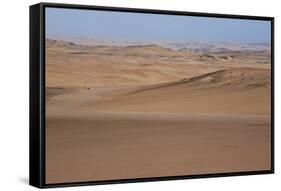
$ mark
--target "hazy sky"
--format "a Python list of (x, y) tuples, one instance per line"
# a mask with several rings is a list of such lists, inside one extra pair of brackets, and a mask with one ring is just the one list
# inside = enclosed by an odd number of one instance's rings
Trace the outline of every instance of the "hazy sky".
[(248, 43), (266, 43), (270, 42), (271, 29), (269, 21), (262, 21), (238, 19), (211, 18), (205, 17), (181, 16), (137, 13), (115, 12), (88, 10), (53, 8), (46, 8), (46, 34), (47, 38), (56, 37), (65, 37), (69, 38), (74, 37), (91, 38), (101, 40), (151, 41), (165, 41), (174, 42), (197, 41), (227, 42)]

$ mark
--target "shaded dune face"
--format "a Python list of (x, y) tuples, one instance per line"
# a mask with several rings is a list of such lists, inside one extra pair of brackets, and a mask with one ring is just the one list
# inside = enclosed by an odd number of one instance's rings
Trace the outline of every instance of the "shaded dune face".
[(203, 83), (211, 87), (216, 86), (216, 87), (221, 86), (228, 86), (226, 85), (232, 86), (238, 88), (248, 88), (261, 87), (270, 88), (271, 85), (270, 70), (261, 69), (249, 68), (233, 68), (231, 69), (220, 70), (215, 72), (214, 72), (197, 76), (192, 78), (188, 80), (183, 79), (182, 81), (185, 82), (192, 83), (195, 85), (203, 85)]
[(222, 49), (218, 52), (213, 51), (204, 52), (187, 49), (176, 50), (155, 44), (123, 46), (99, 45), (93, 46), (81, 45), (70, 42), (47, 40), (46, 59), (46, 183), (55, 183), (153, 177), (247, 171), (269, 170), (271, 165), (271, 130), (271, 77), (270, 54), (269, 50), (261, 51), (249, 51)]
[(184, 78), (179, 81), (153, 85), (145, 87), (135, 91), (135, 93), (143, 91), (156, 89), (168, 87), (180, 85), (192, 86), (196, 86), (199, 88), (205, 87), (206, 88), (210, 87), (211, 88), (216, 87), (227, 86), (235, 88), (239, 88), (244, 89), (248, 88), (261, 87), (270, 88), (271, 84), (270, 74), (270, 70), (259, 69), (249, 68), (233, 68), (231, 69), (220, 70), (213, 72), (209, 73), (190, 78)]

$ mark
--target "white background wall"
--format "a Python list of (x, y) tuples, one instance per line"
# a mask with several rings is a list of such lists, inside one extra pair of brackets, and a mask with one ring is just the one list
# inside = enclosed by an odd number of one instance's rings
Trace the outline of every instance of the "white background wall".
[[(28, 79), (29, 71), (29, 44), (29, 5), (39, 2), (35, 0), (2, 0), (0, 6), (0, 110), (0, 190), (7, 191), (11, 190), (16, 191), (30, 190), (31, 191), (37, 189), (28, 185), (28, 105), (29, 107), (28, 99), (29, 83)], [(223, 190), (234, 191), (241, 190), (277, 190), (281, 188), (280, 159), (280, 147), (281, 137), (280, 133), (281, 107), (280, 103), (281, 91), (278, 87), (280, 87), (281, 79), (281, 75), (277, 75), (281, 72), (280, 53), (281, 44), (279, 36), (281, 31), (281, 15), (280, 6), (277, 0), (249, 1), (251, 0), (175, 0), (107, 0), (56, 0), (56, 2), (66, 3), (98, 5), (142, 8), (175, 10), (217, 13), (271, 16), (275, 17), (276, 51), (275, 70), (276, 76), (276, 146), (276, 174), (272, 175), (263, 175), (236, 177), (218, 178), (200, 179), (143, 183), (138, 183), (100, 186), (92, 186), (58, 189), (51, 190), (82, 190), (116, 191), (175, 190), (214, 190), (218, 191)]]

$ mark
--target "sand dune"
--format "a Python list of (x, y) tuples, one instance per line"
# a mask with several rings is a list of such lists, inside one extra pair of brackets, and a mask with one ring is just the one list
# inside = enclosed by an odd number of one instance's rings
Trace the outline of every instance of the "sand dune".
[(91, 46), (81, 45), (60, 41), (51, 42), (47, 41), (47, 45), (46, 60), (48, 64), (46, 68), (47, 76), (47, 87), (83, 86), (141, 85), (145, 85), (176, 81), (185, 78), (194, 77), (206, 73), (214, 72), (218, 70), (240, 67), (245, 67), (270, 69), (270, 55), (263, 52), (255, 51), (250, 52), (248, 51), (221, 52), (206, 54), (196, 53), (185, 51), (177, 51), (163, 47), (154, 44), (150, 45), (136, 46)]
[[(56, 97), (49, 103), (54, 106), (61, 102), (69, 102), (77, 110), (97, 111), (136, 112), (163, 112), (206, 113), (239, 114), (270, 114), (270, 95), (271, 91), (270, 84), (270, 70), (247, 68), (235, 68), (233, 69), (223, 70), (201, 75), (191, 78), (186, 78), (178, 81), (166, 83), (134, 87), (129, 86), (125, 87), (117, 87), (97, 88), (96, 87), (75, 89), (77, 90), (70, 93), (73, 88), (65, 89), (63, 96), (62, 89), (57, 89)], [(53, 92), (55, 88), (52, 88), (46, 92)], [(74, 106), (72, 100), (77, 100)]]
[(154, 44), (116, 46), (118, 45), (82, 45), (69, 42), (47, 40), (46, 92), (46, 181), (50, 183), (148, 177), (246, 171), (270, 169), (271, 81), (270, 55), (265, 51), (234, 50), (225, 49), (214, 52), (179, 50)]

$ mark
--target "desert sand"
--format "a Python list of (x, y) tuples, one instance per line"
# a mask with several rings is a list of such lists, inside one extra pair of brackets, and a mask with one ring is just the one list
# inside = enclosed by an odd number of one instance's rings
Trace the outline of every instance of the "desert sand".
[(236, 50), (226, 49), (218, 51), (198, 52), (187, 50), (177, 50), (156, 44), (116, 46), (110, 45), (82, 45), (63, 41), (47, 40), (46, 46), (46, 183), (53, 183), (121, 179), (231, 172), (266, 170), (271, 169), (271, 103), (271, 75), (270, 50)]

